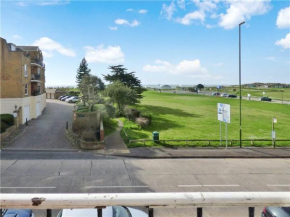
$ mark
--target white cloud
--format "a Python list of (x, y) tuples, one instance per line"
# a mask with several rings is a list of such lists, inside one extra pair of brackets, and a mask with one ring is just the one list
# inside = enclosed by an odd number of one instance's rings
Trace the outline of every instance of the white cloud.
[(133, 27), (139, 26), (141, 23), (139, 21), (135, 20), (133, 20), (130, 24), (130, 22), (124, 19), (116, 19), (115, 22), (117, 25), (123, 25)]
[(290, 49), (290, 33), (288, 33), (285, 38), (283, 38), (277, 41), (276, 42), (275, 44), (279, 46), (281, 46), (285, 49)]
[(197, 0), (193, 0), (193, 1), (197, 7), (198, 7), (200, 11), (205, 11), (203, 12), (207, 11), (209, 12), (214, 10), (217, 9), (217, 3), (220, 1), (214, 0), (203, 0), (205, 1)]
[(173, 15), (176, 10), (174, 2), (174, 0), (167, 6), (166, 4), (164, 4), (162, 6), (161, 15), (163, 15), (166, 19), (171, 20), (171, 19)]
[(56, 51), (63, 55), (67, 56), (71, 56), (72, 57), (76, 56), (76, 55), (73, 49), (66, 48), (62, 45), (60, 43), (56, 42), (53, 40), (47, 37), (43, 37), (35, 41), (32, 45), (35, 46), (39, 46), (42, 51), (49, 57), (50, 57), (53, 55), (53, 51)]
[(133, 12), (135, 10), (131, 8), (130, 8), (125, 11), (127, 12)]
[(189, 25), (191, 24), (193, 20), (201, 20), (199, 21), (203, 22), (205, 18), (205, 16), (204, 12), (200, 11), (195, 11), (187, 14), (182, 18), (178, 18), (177, 17), (176, 22), (180, 23), (184, 25)]
[(100, 45), (95, 48), (90, 46), (87, 46), (84, 48), (86, 52), (85, 57), (88, 62), (92, 62), (109, 63), (120, 63), (124, 62), (125, 55), (124, 54), (122, 51), (120, 46), (108, 46), (107, 49), (104, 45)]
[(141, 14), (146, 14), (147, 12), (147, 10), (143, 9), (142, 9), (137, 12)]
[(177, 75), (187, 75), (191, 77), (196, 77), (201, 78), (210, 77), (210, 75), (206, 68), (202, 67), (200, 62), (201, 61), (197, 59), (192, 61), (184, 60), (182, 61), (176, 65), (174, 65), (166, 61), (157, 60), (155, 61), (155, 65), (146, 65), (143, 67), (143, 71), (150, 72), (157, 72), (161, 73), (162, 72)]
[(48, 6), (59, 5), (65, 5), (70, 3), (70, 0), (36, 0), (34, 1), (28, 0), (26, 1), (20, 1), (16, 3), (18, 6), (25, 7), (29, 5)]
[(184, 9), (185, 9), (185, 6), (186, 4), (185, 0), (177, 0), (177, 4), (179, 8)]
[(230, 2), (230, 7), (226, 10), (226, 14), (220, 14), (220, 20), (219, 25), (224, 28), (227, 29), (232, 29), (236, 27), (240, 23), (247, 20), (250, 20), (252, 16), (265, 14), (265, 13), (269, 11), (271, 7), (270, 8), (269, 0), (256, 1), (254, 0), (241, 1), (233, 0), (228, 0), (229, 4)]
[(114, 27), (109, 26), (109, 29), (113, 31), (119, 30), (118, 29), (118, 27), (116, 26), (112, 26)]
[(290, 5), (289, 7), (282, 9), (279, 11), (277, 19), (276, 24), (278, 28), (290, 28)]
[(22, 39), (22, 37), (16, 34), (12, 36), (14, 39), (18, 40)]

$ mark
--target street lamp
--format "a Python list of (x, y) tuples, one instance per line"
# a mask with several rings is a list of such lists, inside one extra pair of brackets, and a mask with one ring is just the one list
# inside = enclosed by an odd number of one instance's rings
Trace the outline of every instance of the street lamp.
[(240, 97), (240, 149), (242, 146), (242, 120), (241, 105), (241, 101), (242, 97), (241, 92), (241, 24), (242, 26), (245, 22), (246, 21), (239, 23), (239, 81)]

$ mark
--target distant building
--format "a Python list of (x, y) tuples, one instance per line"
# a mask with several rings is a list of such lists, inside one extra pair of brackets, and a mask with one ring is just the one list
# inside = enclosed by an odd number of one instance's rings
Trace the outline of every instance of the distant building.
[(61, 96), (66, 94), (65, 92), (55, 88), (47, 88), (46, 91), (46, 99), (57, 99)]
[(7, 43), (5, 39), (0, 38), (1, 62), (1, 68), (0, 72), (1, 80), (1, 85), (0, 102), (1, 106), (0, 113), (3, 114), (5, 113), (12, 114), (15, 108), (15, 104), (19, 109), (21, 106), (21, 110), (20, 114), (22, 119), (22, 123), (25, 123), (26, 119), (29, 120), (38, 117), (46, 106), (45, 83), (45, 66), (43, 63), (43, 56), (41, 50), (36, 46), (17, 46), (11, 43)]
[(170, 86), (168, 85), (164, 85), (160, 88), (164, 90), (169, 89), (174, 89)]

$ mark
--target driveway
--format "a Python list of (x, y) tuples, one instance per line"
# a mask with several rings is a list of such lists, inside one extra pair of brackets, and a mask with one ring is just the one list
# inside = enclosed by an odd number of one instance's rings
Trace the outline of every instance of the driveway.
[(69, 104), (58, 100), (51, 100), (47, 99), (47, 106), (44, 110), (42, 115), (35, 119), (28, 122), (28, 126), (19, 138), (14, 141), (11, 145), (7, 146), (8, 149), (31, 149), (42, 150), (71, 149), (75, 149), (66, 138), (65, 129), (66, 125), (66, 121), (69, 121), (69, 126), (71, 126), (72, 118), (73, 104)]

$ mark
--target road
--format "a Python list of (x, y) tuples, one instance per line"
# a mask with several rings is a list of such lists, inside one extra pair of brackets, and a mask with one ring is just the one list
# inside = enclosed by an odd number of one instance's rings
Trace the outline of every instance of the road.
[[(35, 152), (7, 151), (3, 150), (1, 154), (1, 193), (90, 193), (161, 192), (198, 192), (202, 191), (211, 192), (261, 191), (290, 191), (290, 159), (149, 159), (132, 159), (102, 156), (92, 152)], [(220, 209), (206, 208), (204, 216), (246, 216), (247, 209), (233, 209), (229, 208), (225, 209)], [(161, 209), (156, 211), (155, 216), (189, 216), (189, 211), (194, 209), (177, 209), (171, 210)], [(44, 216), (38, 210), (38, 216)], [(258, 210), (255, 216), (260, 216)]]
[(74, 149), (74, 148), (67, 139), (65, 133), (66, 121), (69, 121), (70, 125), (72, 121), (73, 104), (66, 103), (58, 100), (51, 100), (47, 99), (47, 106), (42, 115), (36, 119), (29, 121), (28, 128), (23, 132), (21, 136), (10, 145), (5, 148), (12, 149), (23, 149), (21, 150), (30, 149), (46, 150), (61, 149)]

